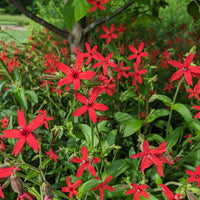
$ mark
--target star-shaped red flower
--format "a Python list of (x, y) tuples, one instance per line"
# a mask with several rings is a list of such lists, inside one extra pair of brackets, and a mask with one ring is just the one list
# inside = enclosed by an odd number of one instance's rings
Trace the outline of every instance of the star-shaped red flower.
[(93, 191), (99, 189), (100, 189), (100, 199), (103, 200), (104, 196), (104, 189), (111, 191), (114, 191), (116, 189), (106, 184), (112, 179), (112, 177), (110, 174), (104, 181), (104, 182), (99, 184), (99, 185), (95, 187), (90, 191)]
[(94, 88), (92, 91), (90, 96), (89, 99), (88, 99), (79, 93), (75, 93), (75, 95), (76, 99), (85, 105), (77, 109), (73, 114), (74, 117), (80, 116), (88, 110), (90, 118), (91, 119), (93, 123), (95, 123), (97, 119), (97, 116), (95, 110), (105, 111), (108, 110), (108, 107), (101, 103), (94, 103), (96, 99), (98, 96), (99, 92), (97, 88)]
[(140, 70), (138, 70), (138, 67), (135, 61), (134, 66), (135, 72), (130, 72), (129, 71), (128, 76), (134, 76), (132, 84), (133, 85), (137, 87), (136, 83), (138, 79), (139, 84), (142, 84), (142, 79), (141, 75), (146, 73), (148, 71), (146, 69)]
[(13, 151), (12, 152), (15, 156), (19, 153), (24, 145), (26, 141), (30, 147), (37, 151), (41, 148), (40, 147), (37, 140), (34, 136), (33, 131), (44, 123), (44, 121), (42, 117), (37, 117), (31, 121), (27, 126), (24, 114), (22, 110), (18, 110), (17, 112), (17, 116), (18, 124), (19, 124), (18, 129), (5, 130), (1, 132), (5, 133), (0, 137), (5, 138), (17, 138), (18, 140), (14, 147)]
[(141, 61), (141, 57), (147, 57), (148, 55), (148, 53), (146, 52), (142, 52), (142, 51), (144, 47), (144, 43), (142, 41), (139, 46), (138, 51), (134, 46), (130, 45), (129, 48), (129, 50), (133, 52), (134, 54), (127, 57), (128, 60), (131, 60), (136, 58), (136, 62), (138, 65)]
[(107, 38), (107, 40), (106, 44), (108, 45), (111, 41), (112, 38), (117, 39), (118, 37), (118, 35), (113, 33), (115, 29), (114, 24), (112, 24), (110, 30), (106, 29), (108, 28), (104, 26), (101, 28), (107, 33), (102, 35), (99, 37), (103, 39)]
[(108, 2), (110, 0), (87, 0), (87, 2), (93, 5), (94, 5), (89, 11), (89, 12), (93, 12), (98, 8), (101, 10), (105, 10), (105, 7), (102, 5)]
[(196, 66), (191, 66), (190, 64), (192, 63), (194, 56), (193, 52), (192, 54), (191, 52), (188, 57), (185, 60), (183, 64), (177, 61), (173, 60), (168, 61), (168, 63), (174, 67), (178, 68), (179, 70), (177, 71), (171, 76), (170, 81), (171, 82), (175, 80), (180, 79), (184, 74), (186, 82), (189, 86), (192, 85), (193, 85), (192, 77), (195, 76), (199, 75), (200, 73), (200, 68)]
[(98, 59), (98, 62), (99, 60), (101, 61), (97, 63), (93, 65), (93, 68), (97, 68), (98, 67), (103, 66), (103, 74), (106, 75), (107, 75), (107, 67), (109, 66), (113, 67), (117, 67), (117, 64), (113, 62), (111, 62), (109, 61), (113, 55), (114, 54), (113, 52), (108, 54), (105, 59), (101, 54), (97, 52), (96, 54)]
[(162, 191), (166, 196), (168, 199), (169, 200), (181, 200), (182, 198), (180, 193), (178, 193), (174, 195), (170, 189), (165, 185), (163, 184), (159, 184), (161, 187)]
[(134, 196), (133, 200), (138, 200), (140, 199), (140, 195), (141, 195), (147, 199), (149, 199), (150, 196), (144, 191), (144, 190), (148, 188), (148, 186), (146, 185), (139, 185), (139, 187), (136, 183), (132, 183), (131, 186), (134, 188), (129, 190), (125, 193), (125, 195), (129, 195), (135, 193)]
[(142, 172), (147, 168), (151, 166), (153, 164), (155, 164), (159, 175), (162, 176), (164, 176), (162, 167), (163, 165), (162, 161), (163, 162), (165, 162), (165, 159), (162, 158), (162, 154), (167, 151), (166, 148), (167, 143), (165, 142), (162, 143), (158, 148), (152, 149), (149, 148), (149, 143), (146, 139), (143, 143), (142, 148), (142, 152), (140, 152), (136, 154), (131, 156), (131, 158), (136, 158), (143, 157), (141, 163), (140, 168)]
[(196, 168), (195, 172), (191, 170), (185, 170), (187, 174), (191, 176), (192, 177), (189, 177), (190, 184), (191, 183), (196, 181), (199, 187), (200, 187), (200, 166), (199, 164)]
[(96, 175), (96, 172), (94, 168), (91, 164), (93, 163), (97, 163), (100, 162), (100, 159), (96, 157), (93, 157), (92, 160), (88, 159), (88, 156), (87, 149), (84, 145), (84, 148), (83, 146), (81, 150), (82, 154), (82, 157), (84, 158), (81, 158), (73, 157), (72, 162), (77, 163), (81, 163), (81, 165), (78, 170), (76, 174), (76, 177), (80, 177), (83, 173), (86, 167), (90, 173), (94, 176)]
[(69, 197), (72, 198), (73, 198), (73, 194), (77, 196), (78, 196), (78, 193), (75, 189), (83, 182), (80, 180), (76, 181), (75, 183), (71, 184), (70, 176), (69, 175), (66, 179), (66, 182), (68, 187), (62, 187), (62, 192), (68, 192), (69, 193)]
[(80, 80), (86, 79), (89, 80), (95, 76), (95, 72), (94, 71), (90, 71), (82, 72), (81, 65), (82, 67), (83, 60), (83, 56), (82, 54), (78, 54), (77, 57), (74, 67), (74, 69), (72, 68), (70, 68), (63, 63), (58, 63), (58, 65), (57, 65), (60, 71), (61, 71), (67, 75), (68, 76), (62, 79), (58, 82), (58, 86), (63, 86), (61, 85), (69, 84), (73, 83), (73, 86), (75, 90), (78, 90), (80, 87)]

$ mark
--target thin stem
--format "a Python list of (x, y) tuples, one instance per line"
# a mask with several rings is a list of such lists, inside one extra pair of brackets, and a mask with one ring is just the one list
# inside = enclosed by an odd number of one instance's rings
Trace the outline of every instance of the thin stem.
[(93, 153), (94, 145), (94, 132), (93, 123), (90, 118), (90, 122), (91, 132), (92, 146), (92, 151)]
[(174, 105), (179, 91), (181, 85), (184, 80), (184, 77), (182, 77), (182, 78), (179, 82), (176, 90), (175, 93), (172, 103), (171, 102), (170, 112), (167, 125), (166, 135), (168, 135), (169, 131), (170, 124), (172, 116), (173, 108)]
[[(42, 157), (41, 146), (43, 145), (40, 145), (39, 154), (39, 169), (41, 173), (40, 174), (39, 178), (40, 182), (44, 182), (43, 181), (45, 182), (46, 180), (42, 171)], [(41, 200), (43, 200), (43, 194), (42, 190), (42, 186), (41, 184), (40, 189)]]

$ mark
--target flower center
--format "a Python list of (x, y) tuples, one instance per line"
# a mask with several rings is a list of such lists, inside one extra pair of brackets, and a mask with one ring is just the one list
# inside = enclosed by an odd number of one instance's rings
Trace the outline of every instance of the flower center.
[(24, 135), (28, 135), (30, 132), (26, 129), (21, 130), (23, 131), (22, 134)]
[(199, 178), (199, 175), (195, 175), (195, 178)]
[(75, 72), (73, 74), (73, 78), (76, 79), (79, 77), (79, 73)]
[(141, 192), (140, 189), (135, 190), (139, 193)]

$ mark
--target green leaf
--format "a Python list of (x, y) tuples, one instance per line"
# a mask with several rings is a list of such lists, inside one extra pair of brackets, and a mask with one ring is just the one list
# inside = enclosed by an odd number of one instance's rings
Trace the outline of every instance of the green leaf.
[(125, 91), (124, 91), (120, 97), (120, 101), (122, 102), (126, 101), (131, 98), (135, 97), (136, 95), (133, 91), (127, 90)]
[(81, 200), (83, 196), (92, 189), (98, 185), (103, 181), (99, 180), (92, 178), (94, 179), (88, 180), (90, 181), (85, 182), (82, 184), (80, 186), (78, 190), (78, 196)]
[(161, 136), (157, 134), (148, 134), (146, 138), (148, 141), (155, 141), (159, 144), (161, 144), (165, 139)]
[(115, 143), (115, 139), (117, 134), (117, 129), (115, 129), (111, 131), (107, 136), (105, 140), (104, 140), (102, 145), (103, 153), (105, 156), (108, 155), (111, 150), (111, 146)]
[(191, 122), (193, 118), (192, 119), (192, 115), (188, 108), (183, 104), (179, 103), (178, 103), (174, 105), (173, 104), (172, 109), (177, 111), (184, 119), (187, 123), (190, 123)]
[(187, 9), (188, 14), (192, 16), (190, 17), (194, 17), (198, 19), (200, 18), (200, 13), (199, 6), (193, 1), (189, 3)]
[(171, 99), (168, 97), (164, 95), (155, 94), (151, 96), (149, 100), (149, 103), (154, 102), (156, 100), (162, 101), (166, 106), (171, 106)]
[(72, 30), (74, 24), (85, 16), (88, 12), (91, 7), (91, 3), (90, 5), (86, 0), (68, 0), (64, 7), (63, 11), (63, 15), (66, 23), (69, 30)]
[(140, 130), (140, 128), (144, 125), (144, 121), (143, 120), (133, 119), (130, 121), (129, 122), (125, 128), (123, 137), (127, 137), (135, 133)]
[[(78, 126), (84, 135), (86, 140), (86, 144), (90, 147), (92, 147), (92, 138), (91, 129), (88, 125), (84, 124), (79, 124)], [(98, 140), (95, 134), (94, 137), (94, 146), (96, 146), (98, 142)]]
[(169, 115), (170, 111), (166, 109), (156, 109), (158, 110), (154, 110), (151, 112), (150, 113), (147, 118), (147, 123), (151, 123), (152, 122), (158, 118)]
[(130, 166), (126, 161), (125, 159), (120, 159), (116, 161), (112, 164), (111, 165), (108, 170), (106, 176), (106, 177), (110, 175), (112, 176), (112, 179), (116, 178), (121, 174), (125, 172)]
[(182, 126), (180, 126), (178, 127), (169, 133), (166, 138), (167, 146), (170, 150), (173, 146), (175, 146), (179, 138), (183, 133), (184, 131), (184, 127)]
[(41, 168), (43, 169), (51, 160), (52, 159), (47, 158), (49, 159), (45, 159), (42, 163)]
[(200, 135), (200, 121), (197, 119), (193, 119), (191, 123), (189, 123), (189, 127), (193, 128), (195, 132), (196, 135)]
[(28, 192), (34, 195), (35, 197), (36, 195), (37, 200), (40, 200), (41, 198), (40, 193), (39, 195), (38, 189), (37, 189), (34, 187), (29, 187), (26, 185), (27, 189), (28, 188)]
[(38, 104), (38, 99), (37, 94), (33, 91), (29, 90), (28, 89), (25, 93), (29, 101), (30, 100), (33, 104), (34, 106), (37, 102)]
[(25, 95), (24, 88), (22, 87), (20, 88), (18, 88), (14, 93), (15, 96), (22, 109), (25, 111), (29, 108), (28, 107), (27, 101)]
[(123, 124), (127, 124), (132, 118), (133, 120), (133, 117), (127, 113), (120, 112), (116, 112), (114, 115), (115, 119), (119, 122)]
[(5, 79), (3, 80), (1, 80), (0, 85), (0, 93), (2, 89), (2, 88), (7, 82), (7, 80)]
[(31, 170), (30, 170), (28, 174), (26, 176), (25, 181), (33, 177), (36, 177), (39, 173), (35, 171)]
[(146, 5), (150, 5), (151, 1), (152, 0), (134, 0), (134, 2), (138, 2), (137, 3)]

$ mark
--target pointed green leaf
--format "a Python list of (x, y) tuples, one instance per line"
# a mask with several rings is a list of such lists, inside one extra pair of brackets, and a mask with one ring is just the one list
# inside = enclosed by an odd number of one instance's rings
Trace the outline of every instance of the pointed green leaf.
[(132, 91), (129, 90), (125, 90), (127, 91), (124, 91), (120, 97), (120, 101), (122, 102), (126, 101), (131, 98), (133, 98), (137, 95), (131, 90)]
[(167, 146), (170, 150), (173, 146), (175, 146), (179, 138), (183, 133), (184, 132), (184, 128), (185, 127), (182, 126), (178, 127), (169, 133), (166, 138)]
[(127, 113), (120, 112), (116, 112), (114, 115), (115, 119), (119, 122), (123, 124), (127, 124), (132, 118), (133, 120), (133, 117)]
[(156, 100), (162, 101), (166, 106), (171, 106), (171, 99), (168, 97), (164, 95), (154, 94), (150, 97), (149, 102), (149, 103), (154, 102)]
[(24, 88), (22, 87), (20, 88), (18, 88), (14, 93), (15, 96), (22, 109), (25, 111), (29, 108), (28, 107), (27, 101), (25, 95)]
[(33, 104), (34, 106), (37, 102), (38, 104), (38, 99), (37, 94), (33, 91), (29, 90), (28, 89), (25, 93), (29, 101), (31, 101)]
[(82, 183), (78, 189), (78, 195), (81, 200), (83, 196), (92, 189), (98, 185), (103, 181), (99, 180), (92, 178), (94, 179), (92, 179), (88, 181), (83, 183), (83, 185)]
[(107, 171), (106, 177), (110, 175), (112, 176), (112, 180), (113, 179), (117, 177), (121, 174), (125, 172), (130, 166), (126, 161), (125, 159), (120, 159), (118, 160), (111, 164), (111, 165)]
[(174, 105), (173, 105), (172, 109), (177, 111), (184, 119), (187, 123), (190, 123), (191, 122), (193, 118), (192, 119), (192, 115), (188, 108), (183, 104), (179, 103), (178, 103)]
[(64, 7), (63, 11), (63, 15), (67, 25), (67, 28), (70, 30), (72, 30), (74, 24), (81, 19), (87, 14), (89, 10), (89, 9), (93, 6), (86, 1), (88, 0), (68, 0)]
[(143, 120), (133, 119), (126, 125), (126, 126), (125, 128), (123, 137), (127, 137), (135, 133), (140, 130), (143, 125), (144, 125), (144, 121)]
[(151, 123), (152, 122), (158, 118), (169, 115), (170, 111), (166, 109), (158, 109), (156, 110), (155, 110), (148, 115), (147, 119), (147, 123)]
[[(89, 126), (85, 124), (79, 124), (78, 126), (84, 135), (86, 140), (87, 145), (90, 147), (92, 147), (92, 137), (91, 130), (90, 126)], [(93, 140), (94, 138), (94, 146), (96, 146), (98, 142), (98, 140), (95, 134)]]

